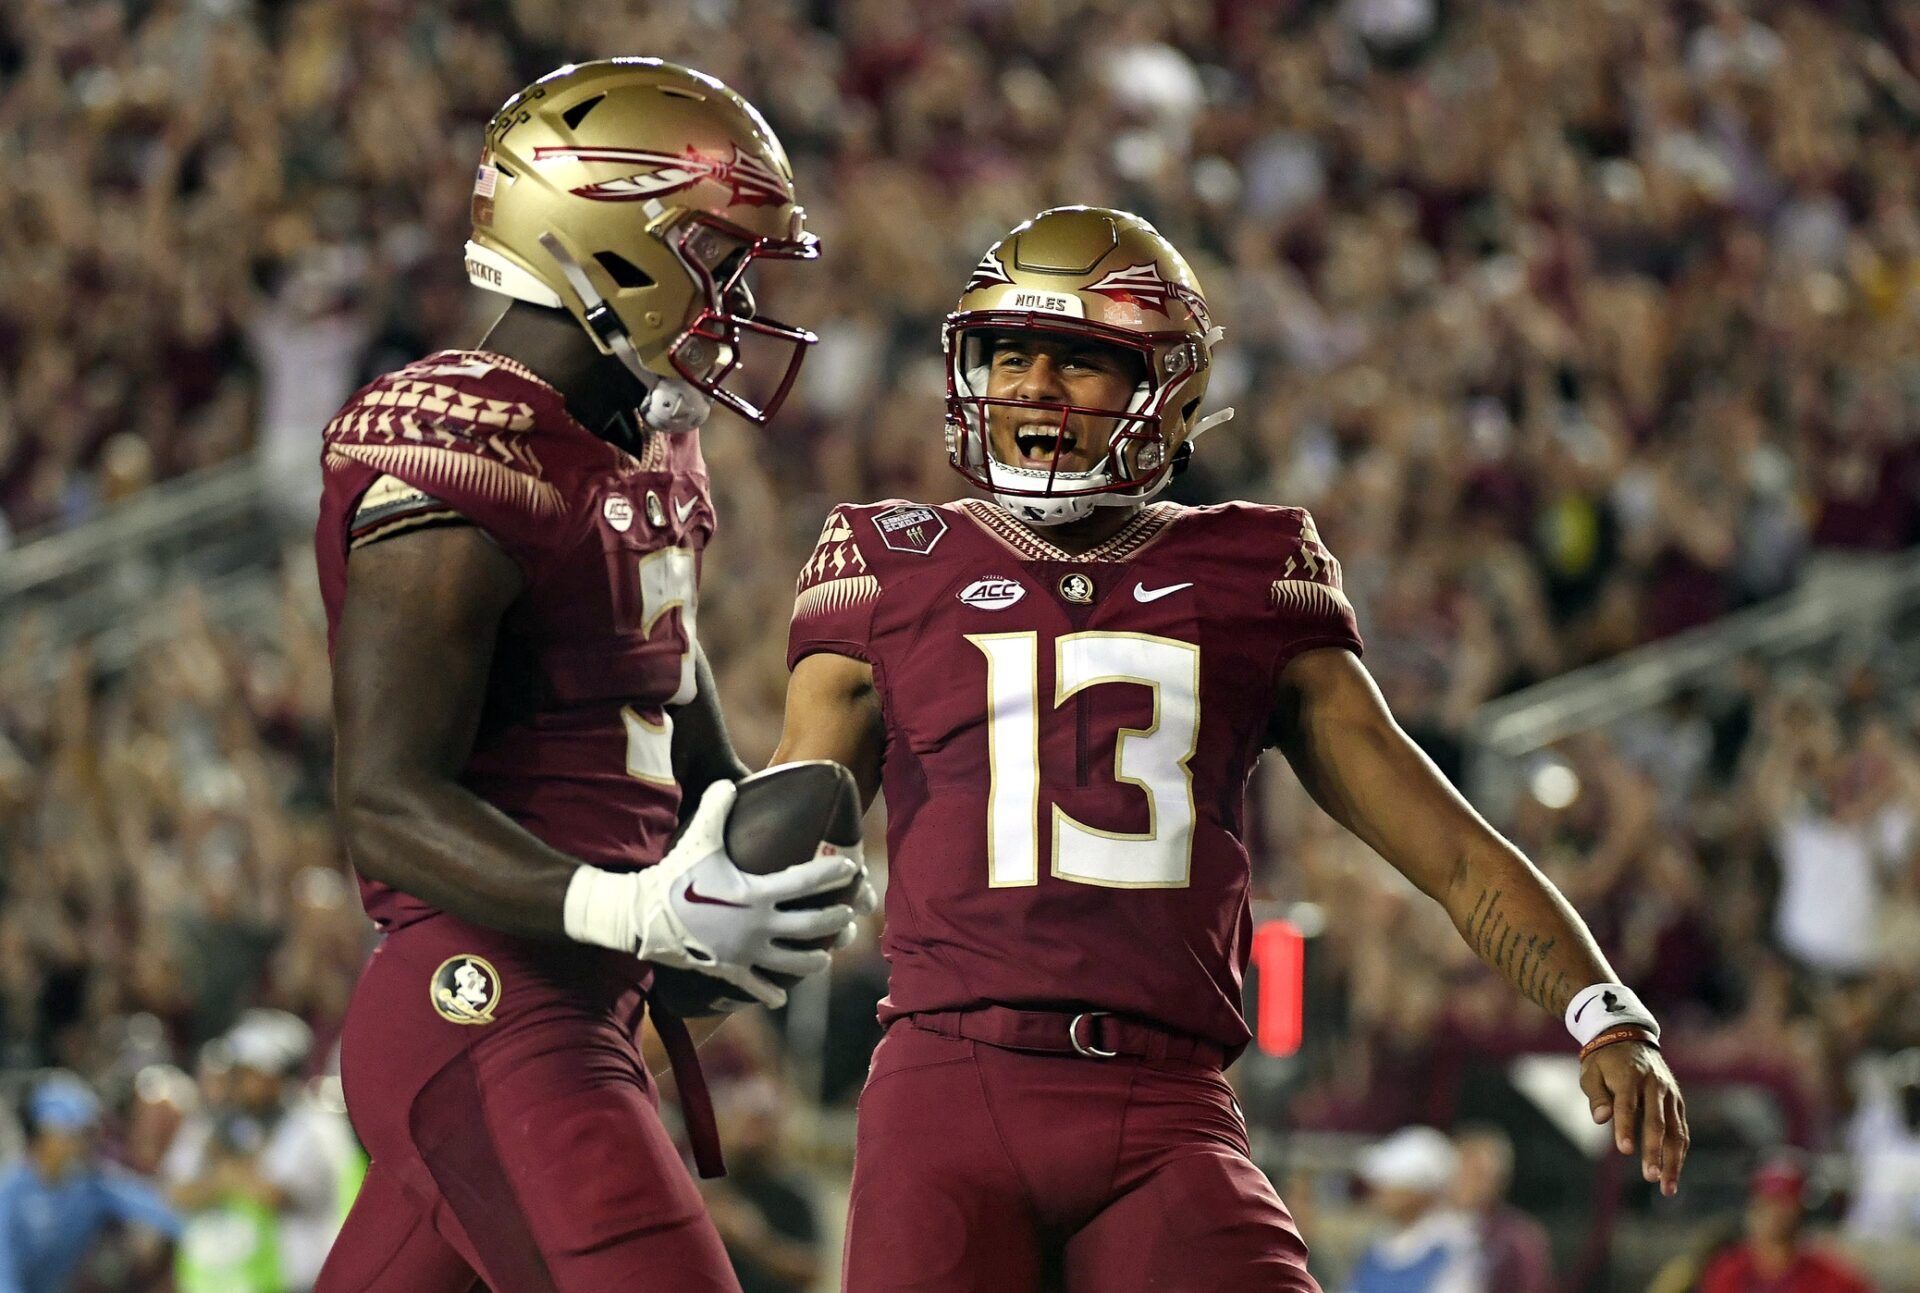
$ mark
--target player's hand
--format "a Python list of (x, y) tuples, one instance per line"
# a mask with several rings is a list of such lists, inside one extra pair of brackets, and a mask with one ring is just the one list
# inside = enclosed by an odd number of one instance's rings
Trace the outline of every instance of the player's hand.
[(725, 826), (736, 791), (733, 782), (719, 781), (710, 785), (681, 837), (660, 863), (640, 873), (636, 899), (637, 956), (646, 961), (716, 977), (772, 1009), (785, 1004), (786, 990), (768, 978), (768, 973), (805, 977), (828, 967), (828, 951), (788, 944), (840, 937), (856, 918), (855, 907), (844, 904), (790, 911), (782, 904), (842, 889), (865, 876), (861, 857), (840, 850), (773, 874), (758, 877), (739, 870), (724, 849)]
[(1684, 1098), (1660, 1051), (1650, 1046), (1630, 1041), (1603, 1047), (1589, 1055), (1581, 1067), (1581, 1087), (1587, 1095), (1595, 1124), (1613, 1123), (1615, 1144), (1620, 1153), (1631, 1155), (1638, 1145), (1644, 1180), (1660, 1183), (1663, 1195), (1675, 1195), (1690, 1143)]

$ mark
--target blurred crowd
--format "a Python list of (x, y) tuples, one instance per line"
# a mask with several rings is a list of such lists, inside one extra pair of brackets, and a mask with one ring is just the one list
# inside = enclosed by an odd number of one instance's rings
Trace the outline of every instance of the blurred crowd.
[[(1920, 7), (1869, 0), (1337, 0), (977, 0), (939, 5), (823, 0), (18, 0), (0, 16), (0, 544), (83, 522), (162, 479), (255, 450), (275, 464), (311, 464), (320, 426), (360, 380), (443, 345), (472, 343), (497, 302), (466, 287), (459, 258), (481, 123), (515, 87), (570, 58), (653, 53), (710, 70), (755, 100), (787, 143), (825, 258), (763, 285), (769, 311), (821, 333), (794, 400), (767, 436), (717, 422), (705, 440), (723, 521), (700, 619), (745, 754), (773, 747), (785, 677), (778, 613), (827, 507), (843, 499), (956, 494), (942, 458), (938, 321), (986, 244), (1046, 204), (1092, 200), (1140, 210), (1190, 255), (1227, 332), (1211, 393), (1241, 416), (1208, 438), (1176, 496), (1304, 503), (1343, 564), (1376, 675), (1405, 725), (1458, 777), (1469, 716), (1489, 698), (1782, 593), (1814, 562), (1920, 543)], [(1800, 674), (1752, 663), (1623, 726), (1573, 739), (1532, 763), (1511, 832), (1590, 916), (1621, 971), (1670, 1022), (1681, 1077), (1766, 1096), (1695, 1103), (1694, 1120), (1727, 1145), (1850, 1152), (1832, 1209), (1860, 1234), (1920, 1236), (1920, 709), (1881, 658)], [(143, 1072), (186, 1070), (250, 1008), (285, 1009), (313, 1031), (306, 1072), (321, 1072), (368, 938), (327, 820), (327, 664), (307, 560), (284, 561), (278, 614), (223, 628), (192, 589), (155, 604), (135, 659), (109, 666), (31, 616), (0, 627), (0, 1070), (57, 1065), (83, 1073), (123, 1120)], [(1457, 937), (1275, 774), (1262, 782), (1261, 894), (1329, 914), (1310, 956), (1308, 1051), (1275, 1119), (1372, 1135), (1477, 1116), (1491, 1063), (1565, 1037), (1471, 963)], [(837, 974), (822, 1088), (843, 1101), (862, 1074), (880, 965), (869, 940)], [(811, 1221), (783, 1183), (726, 1215), (797, 1276)], [(750, 1079), (737, 1095), (751, 1111), (785, 1099)]]
[[(1509, 1201), (1515, 1160), (1512, 1140), (1498, 1126), (1468, 1123), (1450, 1137), (1420, 1124), (1402, 1128), (1367, 1147), (1357, 1158), (1355, 1172), (1368, 1200), (1359, 1249), (1340, 1278), (1329, 1285), (1343, 1293), (1543, 1293), (1591, 1286), (1580, 1277), (1556, 1274), (1549, 1234), (1536, 1217)], [(1801, 1156), (1776, 1152), (1743, 1182), (1743, 1207), (1703, 1230), (1688, 1249), (1663, 1261), (1645, 1286), (1652, 1293), (1871, 1293), (1875, 1285), (1813, 1223), (1808, 1171)], [(1614, 1278), (1602, 1287), (1641, 1287), (1640, 1283)]]
[[(1506, 830), (1584, 913), (1615, 967), (1663, 1020), (1667, 1056), (1687, 1090), (1696, 1146), (1736, 1169), (1786, 1145), (1814, 1153), (1809, 1185), (1830, 1219), (1863, 1243), (1920, 1242), (1920, 690), (1887, 681), (1900, 652), (1882, 658), (1822, 663), (1818, 672), (1747, 663), (1659, 708), (1540, 752), (1517, 770), (1524, 786)], [(1590, 1186), (1577, 1154), (1515, 1090), (1510, 1061), (1564, 1047), (1562, 1025), (1527, 1004), (1474, 958), (1444, 915), (1310, 805), (1290, 776), (1269, 777), (1269, 847), (1261, 851), (1266, 893), (1322, 915), (1309, 958), (1305, 1062), (1285, 1104), (1294, 1127), (1375, 1135), (1412, 1123), (1448, 1127), (1461, 1118), (1495, 1118), (1517, 1135), (1537, 1133), (1525, 1195), (1542, 1207), (1581, 1205)], [(1712, 1175), (1697, 1177), (1695, 1207), (1714, 1200)]]
[[(329, 737), (327, 664), (312, 577), (288, 574), (280, 609), (243, 633), (216, 628), (197, 589), (184, 585), (149, 611), (140, 649), (118, 665), (98, 660), (90, 646), (61, 646), (49, 620), (28, 615), (10, 621), (0, 693), (0, 1092), (21, 1115), (25, 1154), (0, 1192), (0, 1290), (10, 1293), (177, 1287), (178, 1293), (296, 1293), (309, 1286), (337, 1225), (355, 1151), (335, 1096), (329, 1110), (306, 1095), (303, 1077), (323, 1072), (370, 938), (326, 819)], [(92, 1243), (112, 1220), (178, 1241), (171, 1255)]]
[[(0, 164), (0, 511), (17, 534), (82, 520), (153, 480), (260, 446), (280, 462), (310, 462), (316, 430), (360, 378), (477, 333), (488, 299), (466, 288), (459, 256), (482, 121), (515, 87), (567, 59), (644, 51), (715, 72), (761, 105), (788, 146), (826, 258), (764, 286), (770, 312), (811, 323), (823, 338), (772, 441), (718, 445), (733, 514), (783, 517), (761, 540), (796, 556), (834, 500), (955, 492), (939, 461), (938, 321), (983, 248), (1017, 220), (1053, 202), (1096, 200), (1141, 210), (1191, 256), (1228, 332), (1212, 395), (1243, 415), (1204, 447), (1187, 496), (1233, 492), (1309, 505), (1372, 607), (1376, 668), (1403, 716), (1442, 746), (1482, 698), (1780, 591), (1810, 546), (1892, 549), (1920, 538), (1920, 449), (1913, 416), (1920, 337), (1920, 18), (1910, 4), (1717, 0), (1177, 0), (980, 0), (919, 7), (882, 0), (455, 0), (428, 6), (389, 0), (23, 0), (0, 13)], [(726, 576), (776, 600), (786, 567), (736, 546)], [(778, 685), (772, 644), (758, 648), (758, 685)]]
[[(16, 1069), (54, 1064), (92, 1074), (169, 1044), (187, 1054), (224, 1033), (246, 1005), (277, 1006), (312, 1022), (328, 1047), (366, 949), (365, 921), (346, 879), (326, 810), (331, 741), (324, 637), (311, 577), (288, 574), (281, 613), (240, 633), (214, 627), (196, 590), (188, 586), (155, 607), (150, 642), (119, 669), (97, 664), (89, 648), (56, 646), (46, 622), (29, 617), (13, 623), (0, 669), (0, 842), (8, 863), (0, 879), (0, 1064)], [(157, 1023), (156, 1029), (127, 1031), (132, 1016)]]

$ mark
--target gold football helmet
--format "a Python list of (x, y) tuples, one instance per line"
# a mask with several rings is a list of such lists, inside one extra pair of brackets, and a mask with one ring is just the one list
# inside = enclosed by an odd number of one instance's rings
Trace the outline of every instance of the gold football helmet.
[(472, 236), (466, 247), (466, 269), (475, 285), (528, 302), (571, 311), (602, 351), (617, 359), (655, 395), (684, 383), (705, 397), (685, 401), (702, 415), (710, 398), (763, 425), (784, 401), (814, 336), (809, 331), (756, 316), (745, 276), (756, 258), (815, 259), (819, 241), (805, 231), (785, 150), (759, 113), (742, 97), (711, 76), (656, 59), (619, 58), (562, 67), (512, 96), (489, 123), (472, 197)]
[[(1180, 253), (1142, 217), (1113, 209), (1077, 206), (1049, 209), (1015, 228), (982, 257), (942, 332), (947, 371), (947, 440), (951, 466), (1017, 516), (1033, 524), (1052, 525), (1086, 517), (1097, 504), (1135, 505), (1162, 490), (1197, 435), (1233, 415), (1229, 408), (1196, 420), (1221, 329), (1212, 323), (1198, 281)], [(1139, 356), (1141, 377), (1125, 409), (1102, 409), (990, 396), (986, 387), (994, 343), (1012, 332), (1116, 347)], [(1074, 414), (1107, 420), (1113, 427), (1103, 456), (1090, 470), (1073, 472), (1022, 465), (1001, 462), (988, 437), (989, 411), (997, 407), (1037, 409), (1058, 420), (1061, 435)]]

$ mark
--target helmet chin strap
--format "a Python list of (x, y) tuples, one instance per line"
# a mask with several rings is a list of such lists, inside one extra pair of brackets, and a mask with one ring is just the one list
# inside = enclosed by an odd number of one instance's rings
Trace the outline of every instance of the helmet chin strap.
[[(1035, 526), (1050, 527), (1083, 519), (1091, 514), (1097, 502), (1107, 496), (1083, 492), (1062, 495), (1042, 496), (1002, 492), (997, 487), (992, 494), (996, 503), (1018, 519)], [(1027, 476), (1041, 476), (1045, 473), (1031, 473), (1002, 464), (989, 453), (987, 465), (989, 479), (992, 485), (1017, 488), (1028, 484)], [(1097, 475), (1104, 477), (1105, 472), (1064, 474), (1070, 479), (1081, 480)]]
[(638, 409), (642, 421), (653, 431), (671, 435), (685, 434), (699, 429), (710, 414), (713, 403), (693, 385), (677, 377), (665, 377), (648, 369), (639, 357), (624, 326), (574, 258), (551, 232), (541, 234), (540, 243), (552, 256), (586, 308), (586, 325), (641, 385), (647, 394)]

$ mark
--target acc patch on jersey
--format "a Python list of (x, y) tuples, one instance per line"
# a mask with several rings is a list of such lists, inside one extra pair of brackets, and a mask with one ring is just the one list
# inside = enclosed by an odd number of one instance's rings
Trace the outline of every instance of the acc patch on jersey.
[(476, 955), (464, 954), (449, 958), (436, 969), (431, 979), (430, 996), (434, 1010), (453, 1024), (482, 1025), (494, 1022), (494, 1013), (501, 995), (499, 974), (488, 961)]
[(925, 555), (929, 554), (948, 528), (944, 517), (932, 509), (924, 506), (901, 506), (876, 514), (873, 521), (886, 547), (893, 550)]
[(968, 605), (985, 610), (1000, 610), (1012, 606), (1025, 596), (1025, 587), (1017, 581), (1003, 577), (989, 577), (976, 580), (968, 585), (957, 594), (959, 600)]

